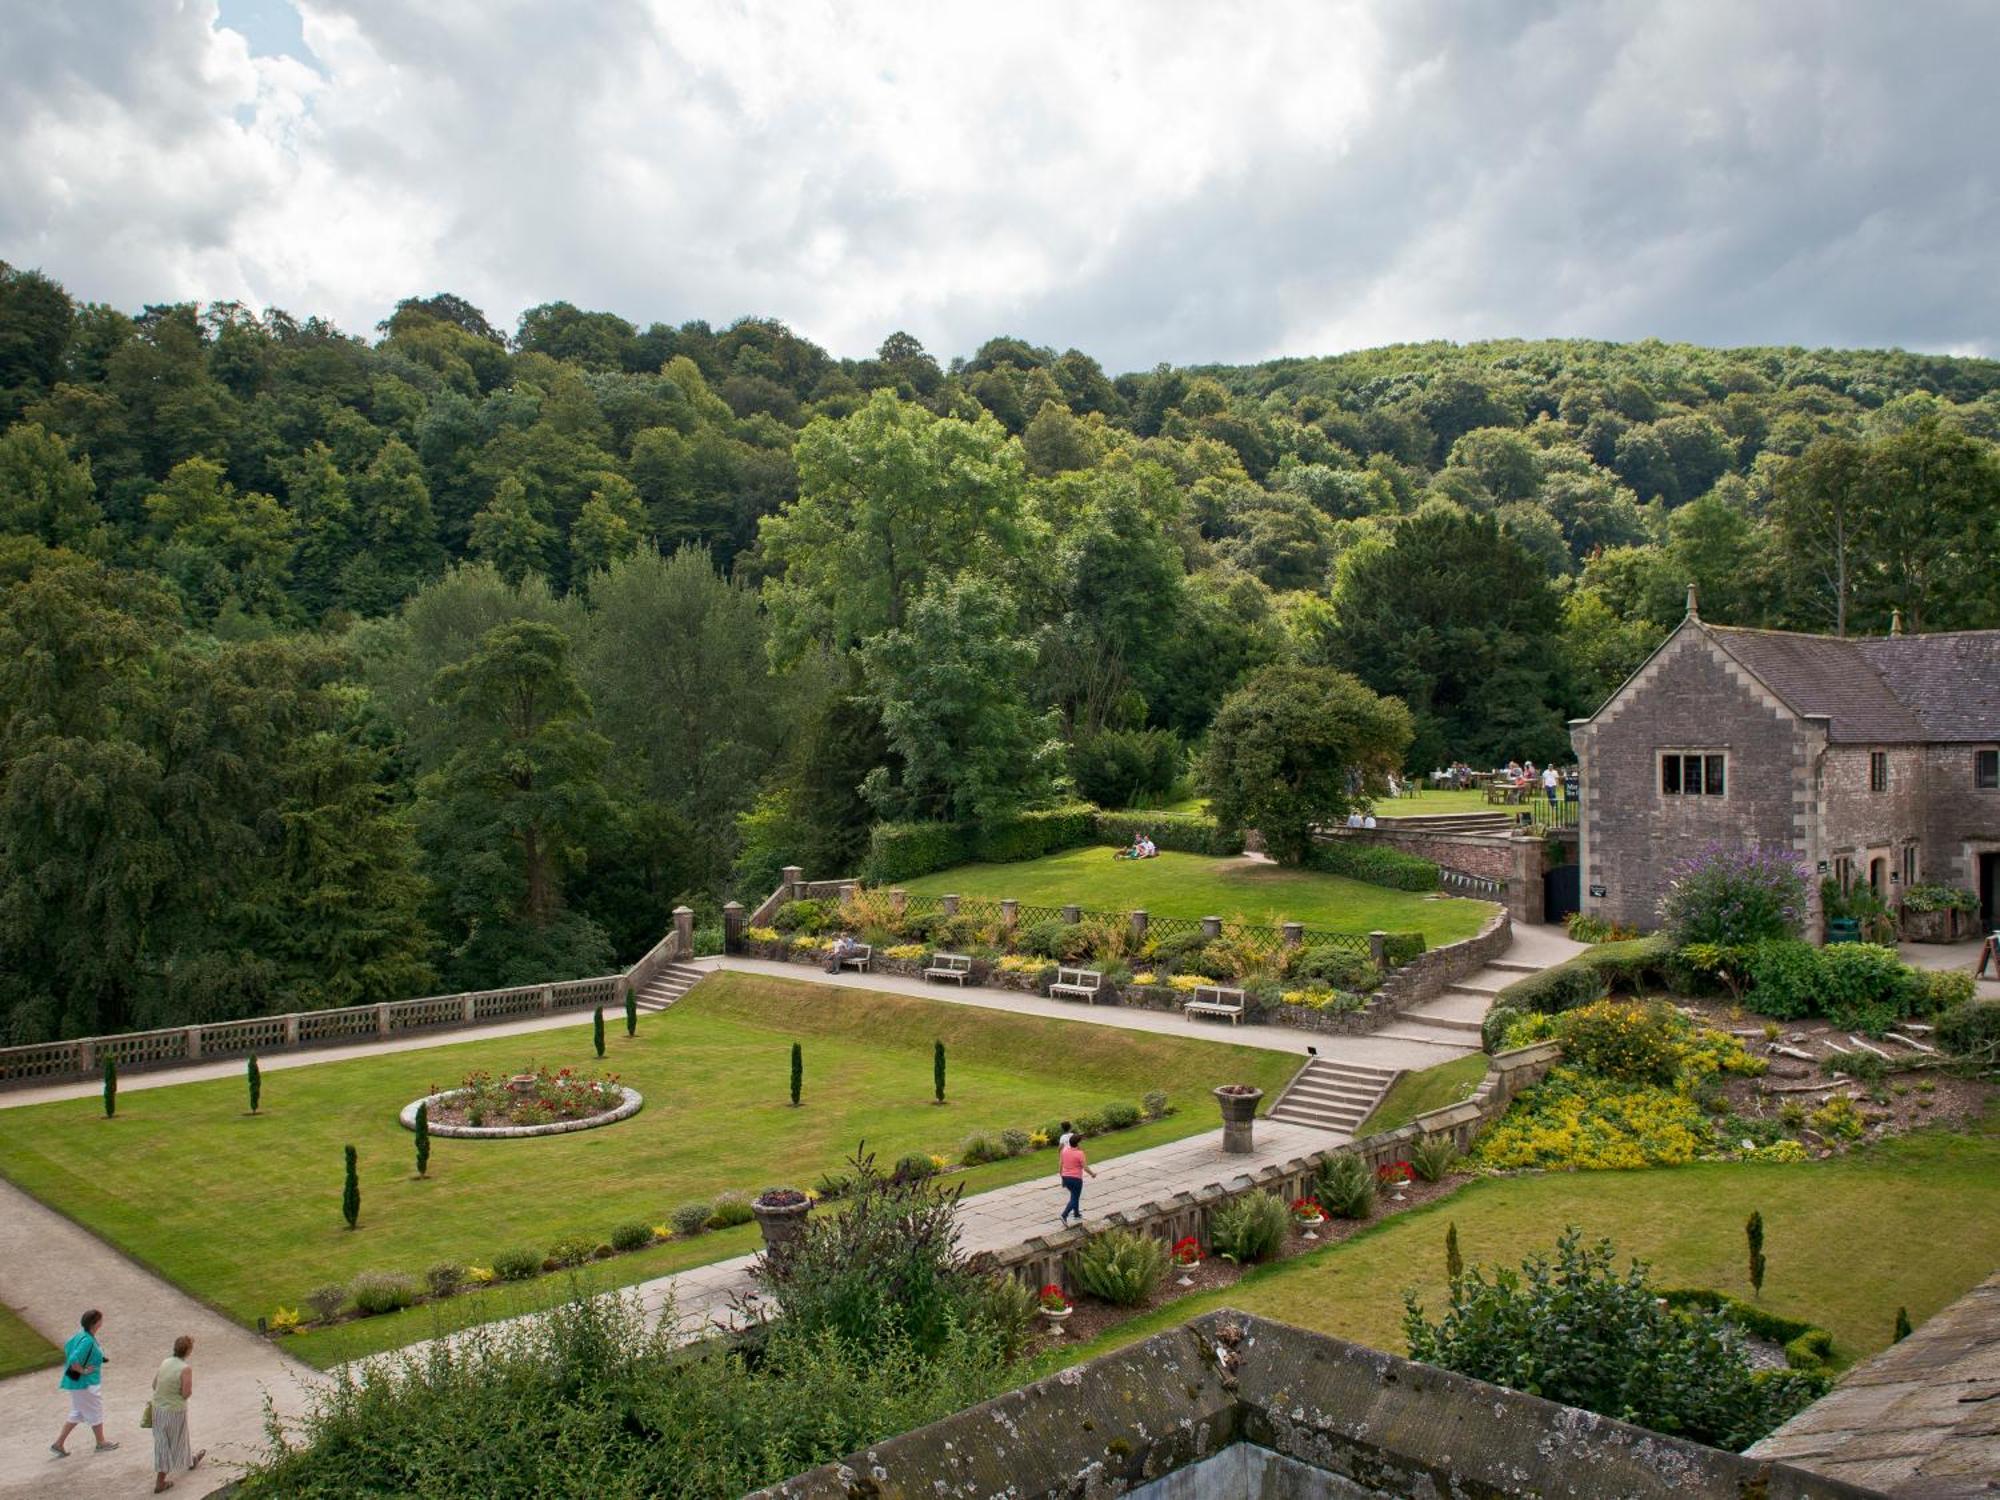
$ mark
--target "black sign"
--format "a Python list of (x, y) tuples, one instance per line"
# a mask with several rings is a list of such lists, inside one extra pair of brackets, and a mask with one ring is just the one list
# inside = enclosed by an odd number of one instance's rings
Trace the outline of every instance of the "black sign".
[(1605, 898), (1608, 894), (1607, 886), (1593, 883), (1589, 887), (1589, 894), (1593, 899)]

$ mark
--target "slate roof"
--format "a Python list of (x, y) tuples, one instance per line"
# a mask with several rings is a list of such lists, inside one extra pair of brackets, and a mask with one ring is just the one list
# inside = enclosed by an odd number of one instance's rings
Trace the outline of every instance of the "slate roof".
[(1858, 651), (1920, 722), (1926, 740), (1936, 742), (2000, 742), (2000, 629), (1924, 635), (1864, 639), (1855, 642)]
[[(1923, 742), (1934, 737), (1861, 649), (1864, 643), (1858, 639), (1708, 625), (1702, 626), (1717, 643), (1797, 713), (1830, 719), (1829, 738), (1835, 742), (1900, 743)], [(1917, 651), (1899, 654), (1898, 680), (1917, 675), (1913, 669), (1932, 643), (1952, 639), (1944, 636), (1914, 636), (1865, 643), (1917, 647)], [(2000, 723), (1988, 717), (1988, 735), (2000, 734)]]

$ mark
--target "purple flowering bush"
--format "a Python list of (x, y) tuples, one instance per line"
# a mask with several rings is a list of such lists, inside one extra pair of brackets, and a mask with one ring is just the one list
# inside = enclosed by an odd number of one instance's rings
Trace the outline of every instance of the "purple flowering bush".
[(1699, 944), (1745, 945), (1771, 938), (1791, 938), (1799, 935), (1806, 912), (1808, 874), (1792, 850), (1713, 843), (1673, 865), (1672, 882), (1659, 907), (1662, 926), (1676, 945)]

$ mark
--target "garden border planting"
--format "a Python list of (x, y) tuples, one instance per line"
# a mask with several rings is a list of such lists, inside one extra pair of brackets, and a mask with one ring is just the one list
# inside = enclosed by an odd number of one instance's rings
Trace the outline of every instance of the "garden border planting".
[[(428, 1133), (435, 1137), (461, 1139), (501, 1139), (559, 1135), (609, 1126), (636, 1115), (644, 1106), (644, 1098), (637, 1090), (617, 1084), (622, 1102), (613, 1110), (580, 1119), (555, 1121), (532, 1125), (476, 1126), (432, 1122), (428, 1124)], [(404, 1128), (415, 1131), (417, 1110), (424, 1105), (438, 1106), (463, 1093), (463, 1089), (451, 1089), (432, 1094), (411, 1102), (400, 1112), (399, 1119)]]

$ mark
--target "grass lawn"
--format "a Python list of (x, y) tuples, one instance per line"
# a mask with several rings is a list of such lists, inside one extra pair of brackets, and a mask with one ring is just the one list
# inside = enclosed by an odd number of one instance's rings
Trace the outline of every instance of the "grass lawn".
[(61, 1350), (40, 1335), (6, 1306), (0, 1304), (0, 1379), (54, 1366), (60, 1362)]
[(1072, 905), (1114, 913), (1143, 908), (1153, 915), (1192, 918), (1214, 915), (1230, 921), (1269, 926), (1293, 919), (1309, 927), (1348, 932), (1422, 931), (1432, 947), (1474, 935), (1494, 909), (1487, 903), (1456, 898), (1431, 898), (1318, 872), (1284, 868), (1247, 857), (1218, 858), (1170, 851), (1145, 861), (1115, 861), (1109, 847), (1089, 846), (1019, 863), (963, 865), (906, 883), (912, 894), (951, 894), (990, 899), (1010, 898), (1037, 905)]
[(1714, 1163), (1638, 1171), (1561, 1173), (1481, 1180), (1436, 1205), (1402, 1214), (1341, 1245), (1253, 1272), (1234, 1288), (1169, 1304), (1060, 1356), (1071, 1364), (1219, 1306), (1231, 1306), (1402, 1354), (1402, 1292), (1413, 1287), (1434, 1317), (1446, 1302), (1443, 1237), (1454, 1221), (1466, 1264), (1515, 1266), (1531, 1251), (1550, 1251), (1561, 1227), (1574, 1223), (1590, 1238), (1610, 1235), (1622, 1261), (1635, 1255), (1652, 1263), (1657, 1285), (1710, 1287), (1748, 1298), (1743, 1222), (1754, 1209), (1764, 1215), (1769, 1266), (1761, 1305), (1829, 1329), (1842, 1364), (1876, 1352), (1888, 1344), (1899, 1305), (1919, 1324), (1985, 1278), (2000, 1261), (2000, 1109), (1967, 1132), (1924, 1131), (1840, 1159), (1795, 1165)]
[(1400, 1076), (1361, 1128), (1360, 1134), (1392, 1130), (1427, 1112), (1460, 1102), (1469, 1097), (1486, 1073), (1488, 1058), (1483, 1052), (1427, 1068), (1406, 1072)]
[(1512, 812), (1519, 808), (1487, 803), (1485, 790), (1479, 788), (1436, 790), (1426, 788), (1421, 794), (1414, 797), (1383, 798), (1376, 802), (1372, 810), (1377, 819), (1485, 812)]
[[(613, 1017), (606, 1065), (647, 1097), (643, 1112), (617, 1127), (521, 1141), (434, 1141), (428, 1180), (414, 1180), (412, 1138), (396, 1119), (405, 1103), (478, 1067), (508, 1073), (527, 1063), (592, 1067), (589, 1018), (557, 1030), (266, 1073), (261, 1115), (247, 1116), (241, 1078), (128, 1092), (109, 1122), (95, 1097), (10, 1110), (0, 1141), (0, 1173), (173, 1281), (245, 1323), (367, 1269), (419, 1274), (442, 1259), (488, 1265), (497, 1252), (581, 1233), (601, 1242), (622, 1222), (660, 1223), (675, 1205), (728, 1190), (811, 1184), (865, 1140), (885, 1163), (913, 1149), (950, 1154), (969, 1132), (1025, 1128), (1161, 1088), (1181, 1112), (1101, 1139), (1107, 1158), (1214, 1127), (1209, 1087), (1239, 1077), (1276, 1094), (1297, 1060), (1271, 1051), (736, 973), (712, 976), (669, 1012), (643, 1018), (634, 1040)], [(549, 1277), (525, 1287), (343, 1325), (287, 1343), (300, 1356), (323, 1364), (429, 1335), (440, 1313), (459, 1319), (504, 1315), (526, 1295), (546, 1298), (565, 1278)], [(754, 1225), (660, 1245), (591, 1266), (593, 1284), (620, 1285), (755, 1249)], [(1045, 1151), (975, 1169), (958, 1178), (973, 1192), (1054, 1172)], [(358, 1231), (341, 1221), (342, 1144), (359, 1148), (362, 1207)], [(932, 1039), (948, 1047), (948, 1105), (932, 1103)], [(788, 1105), (789, 1047), (804, 1044), (804, 1107)]]

